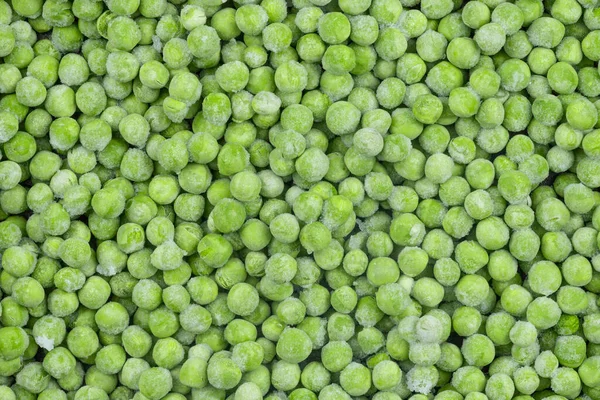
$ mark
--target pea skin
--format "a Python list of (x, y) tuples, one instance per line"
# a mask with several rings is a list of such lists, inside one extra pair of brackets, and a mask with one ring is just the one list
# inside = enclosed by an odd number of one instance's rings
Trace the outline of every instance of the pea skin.
[(600, 184), (599, 107), (600, 14), (593, 0), (490, 0), (455, 2), (448, 0), (233, 0), (73, 0), (0, 1), (0, 293), (0, 399), (195, 400), (332, 400), (336, 399), (487, 400), (599, 397), (600, 281), (598, 188)]

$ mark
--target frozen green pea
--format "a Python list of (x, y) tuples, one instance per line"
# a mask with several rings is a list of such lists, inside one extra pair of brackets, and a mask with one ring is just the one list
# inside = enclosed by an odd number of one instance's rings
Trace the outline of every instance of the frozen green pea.
[(480, 58), (480, 50), (476, 42), (472, 39), (468, 38), (459, 37), (453, 39), (447, 46), (446, 54), (450, 62), (457, 67), (463, 69), (470, 69), (476, 65)]
[(476, 30), (474, 38), (484, 55), (493, 55), (499, 52), (506, 42), (506, 32), (500, 24), (495, 22), (489, 22)]
[(406, 53), (398, 59), (397, 63), (396, 72), (396, 76), (401, 79), (408, 84), (413, 84), (419, 82), (426, 72), (426, 67), (424, 62), (418, 55), (411, 53)]
[(461, 17), (463, 22), (469, 27), (473, 29), (477, 29), (489, 22), (490, 22), (491, 14), (490, 10), (487, 5), (482, 2), (467, 2), (464, 6), (462, 10)]
[(442, 105), (441, 101), (434, 96), (429, 94), (424, 94), (416, 98), (412, 108), (412, 112), (417, 121), (421, 123), (428, 124), (433, 124), (438, 120), (442, 113)]

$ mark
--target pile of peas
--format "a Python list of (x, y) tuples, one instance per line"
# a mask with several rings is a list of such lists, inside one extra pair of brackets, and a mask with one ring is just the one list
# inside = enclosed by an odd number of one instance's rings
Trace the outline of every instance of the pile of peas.
[(0, 0), (0, 400), (600, 400), (600, 20), (600, 0)]

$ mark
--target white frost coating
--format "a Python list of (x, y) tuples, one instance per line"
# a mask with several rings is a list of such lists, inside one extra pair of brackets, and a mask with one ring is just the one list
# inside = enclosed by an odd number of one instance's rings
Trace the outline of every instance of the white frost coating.
[(319, 394), (322, 399), (350, 400), (352, 399), (349, 394), (347, 394), (337, 383), (333, 383), (324, 387)]
[(263, 115), (267, 115), (275, 113), (281, 106), (281, 99), (271, 92), (261, 91), (254, 96), (252, 103), (252, 107), (254, 111), (258, 114)]
[(398, 332), (403, 339), (410, 343), (416, 341), (416, 325), (419, 319), (419, 318), (413, 315), (414, 316), (409, 316), (402, 319), (398, 324), (397, 328)]
[(556, 369), (553, 373), (551, 377), (551, 388), (553, 391), (562, 393), (569, 390), (569, 388), (564, 386), (567, 382), (560, 379), (556, 379), (559, 374), (560, 373), (569, 370), (565, 367), (561, 367)]
[(36, 91), (37, 87), (33, 84), (35, 83), (30, 84), (27, 82), (34, 82), (33, 79), (37, 80), (38, 79), (28, 77), (24, 78), (25, 82), (22, 84), (18, 86), (19, 93), (20, 97), (25, 99), (29, 99), (40, 96), (42, 93), (37, 90)]
[[(349, 237), (346, 246), (347, 246), (349, 250), (360, 249), (361, 249), (364, 244), (366, 244), (367, 237), (365, 233), (366, 232), (359, 232)], [(357, 222), (357, 226), (360, 222), (360, 219), (357, 219), (356, 224)]]
[(162, 43), (160, 39), (157, 35), (153, 35), (155, 36), (152, 36), (152, 46), (158, 53), (162, 52), (162, 47), (163, 47)]
[(115, 265), (111, 265), (99, 264), (96, 269), (96, 271), (100, 274), (104, 276), (113, 276), (117, 274), (121, 270)]
[(406, 383), (409, 390), (426, 395), (429, 394), (437, 382), (439, 377), (437, 371), (434, 367), (413, 367), (406, 375)]
[(408, 293), (412, 292), (413, 287), (415, 283), (415, 279), (406, 275), (402, 275), (398, 280), (397, 283), (401, 285)]
[(262, 393), (261, 390), (257, 384), (253, 382), (244, 382), (237, 388), (235, 394), (235, 398), (248, 399), (257, 399), (262, 397)]
[[(345, 325), (336, 327), (339, 337), (350, 337), (354, 336), (355, 330), (355, 329), (354, 325), (348, 324), (343, 324)], [(325, 343), (321, 346), (321, 347), (325, 345)]]
[(435, 343), (440, 341), (443, 332), (443, 328), (442, 324), (438, 318), (428, 315), (424, 315), (426, 316), (421, 317), (417, 323), (415, 328), (416, 330), (416, 335), (418, 340), (427, 343)]
[(68, 170), (58, 170), (52, 177), (50, 181), (50, 186), (55, 195), (56, 198), (62, 198), (65, 192), (68, 188), (72, 186), (77, 185), (78, 181), (77, 177), (72, 171)]
[(287, 140), (282, 143), (280, 147), (281, 151), (285, 154), (301, 155), (305, 148), (306, 144), (304, 137), (298, 134), (300, 136), (293, 137), (297, 140)]
[(281, 391), (276, 392), (271, 394), (277, 397), (282, 400), (286, 400), (288, 399), (287, 395), (283, 392)]
[[(12, 29), (15, 36), (15, 39), (17, 42), (22, 41), (26, 42), (30, 38), (32, 34), (35, 35), (30, 24), (24, 21), (15, 21), (10, 24), (11, 29)], [(35, 37), (37, 41), (37, 36), (35, 36)]]
[[(416, 10), (408, 10), (402, 12), (399, 17), (396, 23), (391, 25), (399, 29), (400, 29), (407, 39), (410, 39), (411, 37), (406, 29), (407, 26), (415, 27), (416, 26), (422, 25), (422, 30), (413, 32), (414, 36), (412, 37), (417, 37), (423, 34), (427, 28), (426, 24), (421, 23), (424, 19), (426, 23), (426, 17), (420, 11)], [(383, 28), (384, 24), (380, 27)]]
[(236, 365), (243, 371), (248, 362), (248, 356), (252, 353), (246, 352), (234, 352), (231, 357), (231, 358)]
[(516, 354), (513, 354), (513, 358), (519, 363), (523, 365), (527, 363), (534, 361), (540, 353), (540, 345), (537, 341), (530, 346), (524, 347), (514, 346), (517, 351)]
[(327, 342), (327, 322), (328, 321), (323, 318), (322, 317), (319, 321), (320, 326), (314, 339), (313, 345), (313, 349), (319, 349), (324, 346)]
[[(323, 216), (320, 218), (320, 222), (323, 223), (328, 230), (333, 231), (339, 227), (339, 226), (329, 219)], [(366, 226), (366, 223), (362, 223), (363, 227)], [(359, 226), (359, 229), (363, 230), (364, 229)]]
[(263, 60), (263, 58), (259, 53), (255, 52), (246, 52), (244, 55), (245, 59), (250, 62), (248, 63), (254, 64), (258, 64), (262, 62)]
[(205, 360), (206, 362), (211, 357), (213, 352), (211, 347), (204, 343), (203, 343), (192, 346), (189, 350), (188, 353), (188, 358), (201, 358)]
[[(356, 279), (352, 284), (358, 296), (361, 297), (372, 294), (371, 293), (369, 289), (371, 289), (366, 287), (365, 288), (364, 282), (362, 282), (358, 279)], [(367, 284), (370, 285), (370, 284), (371, 283)]]
[(366, 193), (373, 193), (374, 189), (373, 186), (374, 180), (370, 179), (365, 179), (363, 186), (365, 190)]
[[(543, 47), (550, 48), (552, 43), (551, 42), (551, 37), (552, 37), (551, 33), (544, 29), (528, 29), (527, 34), (529, 40), (534, 46), (539, 47)], [(536, 23), (536, 27), (540, 28), (539, 27)]]
[[(429, 179), (425, 177), (417, 182), (415, 186), (423, 199), (428, 199), (437, 196), (438, 192), (438, 185), (434, 183)], [(443, 179), (447, 180), (448, 178), (444, 177)], [(448, 173), (451, 173), (450, 169)]]
[(214, 223), (214, 220), (212, 212), (211, 212), (208, 217), (206, 223), (206, 227), (208, 232), (211, 233), (217, 232), (217, 230)]
[(410, 230), (410, 232), (409, 232), (411, 240), (413, 240), (418, 238), (422, 235), (424, 234), (424, 227), (420, 224), (415, 224)]
[(180, 13), (182, 24), (186, 30), (190, 31), (199, 26), (205, 25), (207, 18), (204, 10), (201, 6), (186, 4), (182, 9)]
[(0, 172), (0, 189), (5, 190), (10, 189), (18, 184), (22, 176), (22, 172), (18, 164), (17, 164), (12, 161), (3, 161), (2, 169), (1, 167)]
[(45, 336), (35, 336), (35, 341), (38, 345), (39, 346), (49, 351), (54, 349), (54, 340)]
[(17, 130), (10, 128), (12, 127), (7, 127), (6, 124), (0, 124), (0, 143), (4, 143), (8, 141), (16, 134)]
[(513, 85), (516, 83), (528, 80), (528, 78), (524, 73), (519, 70), (515, 70), (517, 71), (514, 71), (509, 80)]
[(379, 85), (377, 89), (377, 97), (379, 101), (381, 97), (386, 98), (390, 97), (391, 96), (396, 94), (391, 92), (389, 85)]
[(556, 146), (548, 150), (548, 155), (547, 153), (545, 157), (551, 160), (552, 169), (551, 167), (552, 172), (564, 172), (573, 166), (573, 164), (575, 161), (575, 156), (573, 152), (562, 149)]
[(76, 281), (75, 283), (72, 279), (66, 278), (64, 280), (65, 287), (69, 288), (70, 289), (74, 288), (76, 285)]

